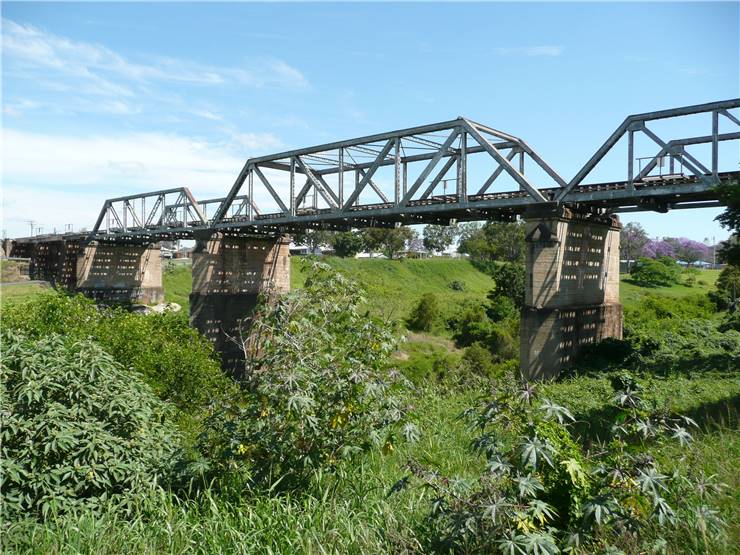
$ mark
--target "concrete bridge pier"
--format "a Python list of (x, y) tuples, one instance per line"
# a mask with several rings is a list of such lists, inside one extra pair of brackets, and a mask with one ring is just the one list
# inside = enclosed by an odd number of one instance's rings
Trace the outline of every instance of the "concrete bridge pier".
[(606, 337), (622, 338), (622, 307), (619, 301), (619, 240), (621, 225), (617, 217), (594, 214), (580, 214), (562, 207), (552, 211), (525, 213), (526, 229), (526, 283), (525, 304), (522, 310), (521, 328), (520, 367), (523, 377), (532, 380), (542, 380), (557, 376), (560, 371), (571, 364), (583, 346), (597, 342)]
[(196, 238), (196, 245), (193, 252), (192, 267), (193, 284), (190, 296), (190, 324), (213, 342), (216, 350), (221, 353), (223, 369), (236, 372), (244, 360), (243, 350), (236, 341), (240, 340), (240, 327), (244, 319), (253, 313), (261, 293), (270, 291), (281, 292), (290, 290), (290, 264), (289, 239), (285, 237), (253, 237), (215, 233), (204, 233)]
[(160, 247), (158, 244), (138, 243), (131, 244), (93, 242), (78, 247), (76, 265), (76, 290), (96, 300), (115, 304), (124, 303), (157, 304), (164, 301)]

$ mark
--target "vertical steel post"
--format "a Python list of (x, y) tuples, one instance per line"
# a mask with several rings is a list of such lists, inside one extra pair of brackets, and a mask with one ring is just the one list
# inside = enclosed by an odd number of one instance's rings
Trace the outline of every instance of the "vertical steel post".
[(252, 206), (254, 179), (253, 181), (254, 174), (253, 170), (250, 169), (248, 176), (248, 189), (247, 208), (247, 212), (248, 220), (251, 221), (253, 220), (253, 204)]
[(295, 200), (295, 159), (291, 157), (290, 168), (289, 192), (290, 196), (290, 203), (289, 207), (291, 216), (295, 216), (297, 211)]
[(394, 202), (396, 205), (400, 202), (401, 198), (401, 141), (399, 136), (394, 139), (395, 154), (394, 173)]
[(340, 146), (338, 157), (338, 187), (339, 209), (341, 210), (344, 204), (344, 149)]
[(467, 134), (464, 128), (461, 128), (460, 133), (460, 151), (457, 164), (457, 198), (458, 202), (465, 204), (467, 203)]
[(402, 174), (403, 172), (402, 181), (402, 189), (404, 198), (407, 192), (408, 174), (408, 164), (407, 162), (403, 162), (402, 167)]
[(634, 187), (633, 183), (634, 177), (634, 131), (629, 129), (628, 134), (628, 161), (628, 188), (632, 189)]
[(711, 169), (713, 177), (717, 178), (718, 174), (718, 144), (719, 124), (718, 120), (719, 118), (719, 114), (717, 110), (712, 112), (712, 156)]
[[(359, 170), (355, 170), (355, 178), (354, 189), (356, 192), (359, 188), (360, 179), (360, 175)], [(355, 206), (359, 205), (359, 195), (358, 195), (354, 203)]]
[(525, 153), (522, 149), (519, 154), (519, 173), (523, 175), (524, 175), (525, 171)]

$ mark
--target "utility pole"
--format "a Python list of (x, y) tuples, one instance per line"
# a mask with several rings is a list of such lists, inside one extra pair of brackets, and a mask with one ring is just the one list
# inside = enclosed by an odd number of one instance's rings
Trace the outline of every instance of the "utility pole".
[(35, 235), (34, 234), (34, 227), (36, 222), (32, 220), (27, 220), (26, 223), (30, 225), (31, 231), (31, 236)]

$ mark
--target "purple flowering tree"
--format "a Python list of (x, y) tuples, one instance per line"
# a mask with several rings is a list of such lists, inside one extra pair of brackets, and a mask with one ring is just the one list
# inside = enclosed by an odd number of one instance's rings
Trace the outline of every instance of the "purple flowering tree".
[(643, 255), (650, 258), (659, 258), (665, 256), (675, 258), (676, 255), (674, 246), (670, 242), (663, 240), (650, 240), (643, 248)]
[(674, 247), (675, 253), (678, 259), (686, 262), (689, 266), (698, 261), (707, 259), (709, 256), (709, 248), (703, 243), (682, 237), (674, 240)]

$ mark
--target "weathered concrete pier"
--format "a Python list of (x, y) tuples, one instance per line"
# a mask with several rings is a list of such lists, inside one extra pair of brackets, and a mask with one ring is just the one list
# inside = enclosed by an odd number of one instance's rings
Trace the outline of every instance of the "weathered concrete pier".
[(617, 217), (592, 214), (578, 214), (566, 208), (560, 208), (554, 212), (532, 213), (526, 218), (526, 278), (525, 303), (521, 314), (520, 339), (520, 368), (523, 376), (534, 381), (556, 377), (561, 369), (572, 363), (583, 346), (597, 342), (606, 337), (622, 338), (622, 309), (619, 299), (619, 241), (621, 226)]
[(127, 303), (156, 304), (164, 300), (160, 251), (159, 244), (138, 243), (103, 243), (94, 241), (87, 244), (81, 236), (44, 236), (6, 242), (9, 256), (30, 258), (29, 274), (31, 279), (48, 281), (53, 285), (75, 292), (79, 292), (104, 303), (116, 304)]
[(206, 233), (197, 237), (192, 264), (193, 287), (190, 296), (190, 324), (214, 342), (216, 350), (221, 353), (223, 367), (233, 371), (244, 358), (242, 345), (249, 329), (242, 329), (244, 320), (252, 314), (262, 294), (278, 293), (290, 290), (290, 239), (286, 237), (268, 238), (255, 238), (219, 233)]

